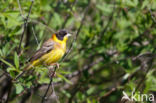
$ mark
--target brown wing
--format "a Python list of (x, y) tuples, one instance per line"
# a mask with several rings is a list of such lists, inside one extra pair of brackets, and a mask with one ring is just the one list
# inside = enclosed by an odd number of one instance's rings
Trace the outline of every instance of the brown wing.
[(44, 43), (42, 47), (38, 50), (36, 52), (30, 59), (29, 61), (31, 62), (38, 59), (42, 56), (50, 51), (54, 48), (54, 44), (55, 42), (51, 40), (48, 40), (48, 41)]

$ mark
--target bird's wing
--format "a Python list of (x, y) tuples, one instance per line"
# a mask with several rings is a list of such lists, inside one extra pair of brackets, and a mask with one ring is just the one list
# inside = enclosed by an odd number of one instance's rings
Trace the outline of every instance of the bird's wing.
[(48, 41), (44, 43), (42, 47), (38, 50), (36, 52), (30, 59), (29, 61), (31, 62), (38, 59), (44, 55), (45, 54), (52, 50), (54, 48), (54, 44), (55, 42), (51, 40), (48, 40)]

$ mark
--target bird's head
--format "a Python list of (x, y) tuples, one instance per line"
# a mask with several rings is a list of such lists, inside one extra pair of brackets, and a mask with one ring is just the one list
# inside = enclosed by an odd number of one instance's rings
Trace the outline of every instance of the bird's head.
[(61, 30), (56, 33), (51, 37), (54, 38), (55, 38), (61, 41), (66, 41), (67, 40), (70, 35), (71, 37), (71, 35), (68, 31), (63, 29), (64, 30)]

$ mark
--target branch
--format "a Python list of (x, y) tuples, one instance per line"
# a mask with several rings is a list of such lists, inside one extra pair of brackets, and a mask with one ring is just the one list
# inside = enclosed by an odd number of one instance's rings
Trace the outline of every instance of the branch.
[(20, 12), (21, 15), (23, 19), (23, 21), (25, 17), (24, 17), (21, 6), (19, 0), (17, 0)]
[(77, 31), (76, 35), (75, 35), (73, 40), (69, 48), (69, 49), (62, 59), (61, 61), (65, 61), (64, 60), (66, 57), (71, 51), (75, 42), (76, 42), (78, 36), (82, 28), (86, 15), (87, 15), (90, 4), (90, 1), (84, 12), (83, 19), (82, 17), (81, 23)]
[(13, 85), (11, 81), (8, 88), (7, 98), (5, 102), (6, 103), (8, 103), (11, 92), (12, 88), (12, 84)]
[[(0, 99), (0, 103), (1, 103), (3, 99), (4, 103), (7, 103), (9, 99), (9, 96), (12, 85), (11, 78), (5, 78), (3, 82), (3, 85), (1, 85), (2, 87), (1, 86)], [(7, 94), (6, 95), (6, 93), (7, 93)]]
[[(143, 61), (140, 63), (142, 63), (140, 68), (142, 69), (140, 70), (145, 70), (145, 73), (137, 85), (135, 90), (134, 93), (135, 94), (137, 90), (138, 90), (145, 80), (146, 77), (153, 65), (153, 59), (155, 58), (156, 54), (149, 53), (145, 53), (141, 55), (137, 58), (141, 60), (139, 61)], [(148, 64), (149, 63), (151, 64)]]
[(53, 78), (56, 71), (57, 67), (55, 67), (54, 71), (50, 79), (50, 82), (46, 91), (43, 97), (42, 96), (42, 100), (41, 103), (45, 103), (43, 102), (48, 98), (46, 96), (48, 92), (53, 81)]
[[(47, 28), (50, 23), (51, 21), (52, 16), (53, 18), (53, 13), (50, 13), (48, 20), (47, 24), (46, 22)], [(58, 0), (56, 7), (54, 9), (55, 12), (58, 12), (58, 9), (61, 3), (61, 0)], [(44, 35), (45, 33), (45, 29), (43, 33)], [(51, 32), (54, 33), (54, 31)], [(53, 3), (53, 2), (52, 1), (52, 3)], [(50, 5), (51, 5), (51, 4), (50, 3)], [(50, 30), (50, 29), (49, 28), (49, 30)]]
[(50, 28), (49, 26), (41, 22), (36, 20), (32, 20), (30, 23), (36, 24), (40, 24), (44, 26), (51, 34), (51, 32), (54, 33), (55, 31), (55, 30)]
[(39, 44), (36, 34), (35, 35), (34, 25), (32, 25), (32, 31), (37, 44), (38, 46)]
[[(21, 47), (21, 43), (22, 43), (25, 32), (27, 28), (28, 20), (31, 12), (32, 6), (34, 2), (33, 0), (32, 0), (31, 5), (30, 5), (28, 14), (25, 20), (24, 21), (24, 27), (21, 37), (18, 50), (19, 54), (20, 54)], [(22, 14), (21, 13), (21, 15), (22, 15)]]

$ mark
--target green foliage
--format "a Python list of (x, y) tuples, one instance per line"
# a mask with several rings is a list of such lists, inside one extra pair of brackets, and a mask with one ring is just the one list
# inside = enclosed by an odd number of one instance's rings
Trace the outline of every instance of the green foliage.
[(16, 94), (17, 94), (21, 93), (24, 89), (22, 85), (18, 84), (15, 84), (16, 90)]
[[(10, 93), (8, 102), (13, 103), (24, 100), (26, 101), (30, 100), (36, 103), (40, 102), (41, 98), (44, 94), (50, 81), (50, 73), (46, 66), (42, 65), (34, 68), (28, 71), (16, 82), (12, 82), (16, 77), (27, 66), (29, 58), (33, 55), (35, 51), (39, 49), (45, 40), (49, 39), (53, 33), (61, 29), (67, 29), (72, 35), (67, 44), (67, 49), (73, 43), (72, 51), (67, 55), (64, 61), (59, 61), (60, 69), (57, 68), (56, 75), (53, 79), (53, 84), (56, 94), (59, 98), (60, 103), (116, 103), (120, 101), (123, 95), (122, 90), (129, 96), (131, 96), (131, 92), (138, 87), (135, 93), (144, 93), (148, 94), (156, 92), (155, 52), (156, 53), (155, 47), (156, 43), (156, 1), (154, 0), (75, 0), (34, 0), (28, 21), (25, 29), (24, 28), (25, 20), (27, 17), (30, 10), (31, 0), (18, 0), (6, 0), (1, 0), (0, 5), (0, 79), (0, 97), (0, 101)], [(55, 98), (51, 97), (51, 92), (55, 93), (50, 86), (47, 98), (49, 96), (48, 100), (52, 103)], [(76, 39), (76, 41), (72, 42), (81, 24), (82, 22), (82, 27)], [(81, 21), (88, 6), (88, 10), (83, 22)], [(23, 40), (21, 41), (23, 30), (25, 30)], [(20, 41), (21, 43), (21, 50), (19, 51)], [(36, 42), (36, 37), (39, 43), (38, 45)], [(29, 97), (25, 100), (25, 95)]]
[(16, 69), (19, 69), (19, 58), (16, 52), (15, 51), (14, 58), (14, 62)]

